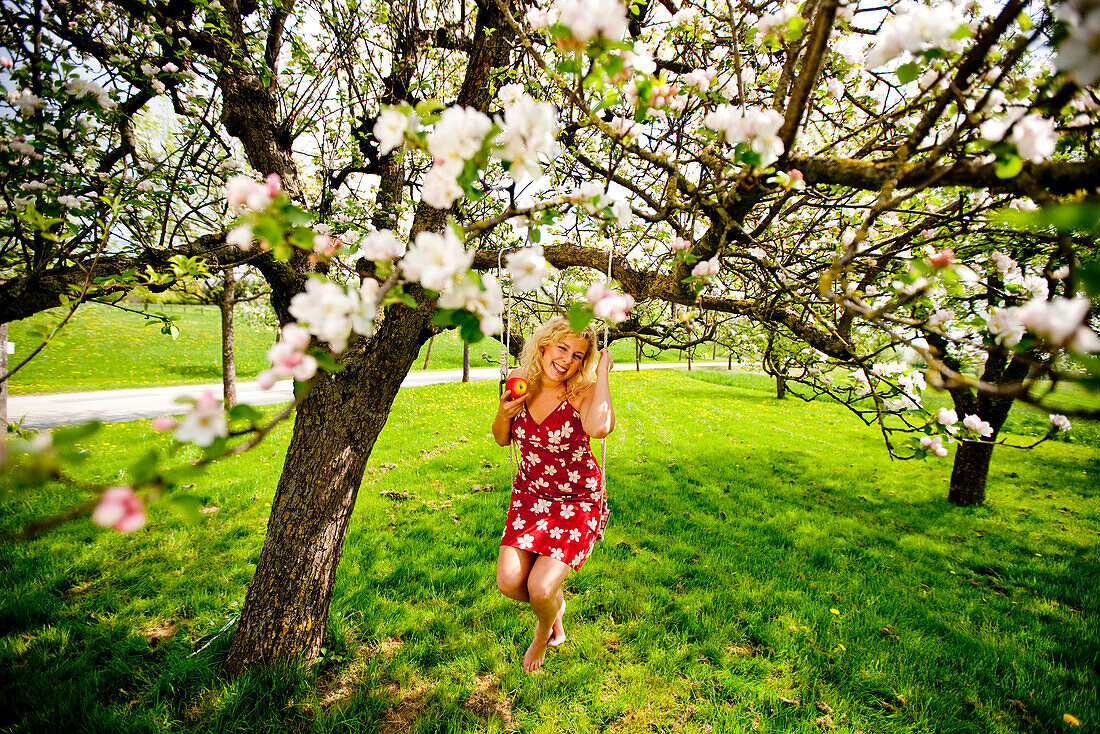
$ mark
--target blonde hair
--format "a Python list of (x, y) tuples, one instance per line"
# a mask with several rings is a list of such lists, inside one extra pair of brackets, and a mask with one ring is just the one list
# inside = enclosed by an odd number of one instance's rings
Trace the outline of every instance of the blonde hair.
[(549, 319), (536, 329), (532, 336), (526, 341), (517, 364), (530, 384), (530, 391), (533, 395), (540, 390), (543, 375), (542, 368), (542, 357), (545, 348), (570, 338), (583, 338), (588, 345), (580, 367), (575, 374), (566, 381), (566, 398), (573, 398), (585, 387), (594, 381), (596, 376), (597, 350), (597, 335), (595, 330), (590, 324), (580, 332), (573, 331), (566, 316), (556, 316)]

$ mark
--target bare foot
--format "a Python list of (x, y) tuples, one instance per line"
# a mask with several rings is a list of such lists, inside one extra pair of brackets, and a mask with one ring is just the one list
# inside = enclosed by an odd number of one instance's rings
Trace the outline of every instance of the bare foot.
[(552, 631), (548, 643), (548, 647), (558, 647), (564, 643), (567, 639), (563, 624), (563, 620), (565, 609), (565, 603), (564, 600), (561, 609), (553, 625)]
[(523, 667), (526, 673), (530, 673), (540, 668), (543, 664), (547, 648), (547, 643), (551, 634), (544, 630), (541, 623), (537, 623), (533, 640), (525, 654)]

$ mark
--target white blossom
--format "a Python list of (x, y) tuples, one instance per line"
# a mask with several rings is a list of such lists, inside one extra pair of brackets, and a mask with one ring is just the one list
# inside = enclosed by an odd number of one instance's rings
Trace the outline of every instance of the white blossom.
[(548, 265), (541, 246), (527, 247), (507, 255), (505, 259), (507, 269), (512, 279), (513, 288), (520, 292), (529, 292), (539, 287), (548, 274)]
[(1019, 310), (1019, 321), (1029, 329), (1057, 347), (1065, 347), (1075, 352), (1084, 353), (1100, 351), (1100, 338), (1083, 322), (1090, 306), (1089, 299), (1083, 296), (1070, 299), (1059, 297), (1050, 300), (1032, 299)]
[(465, 249), (451, 227), (445, 227), (443, 235), (431, 232), (422, 232), (417, 235), (412, 245), (401, 261), (401, 269), (408, 279), (421, 283), (424, 287), (437, 291), (442, 291), (458, 273), (464, 272), (472, 262), (474, 253)]
[(297, 294), (290, 301), (289, 312), (300, 323), (307, 327), (309, 332), (321, 340), (329, 343), (335, 353), (339, 353), (345, 348), (351, 330), (350, 311), (355, 304), (343, 287), (329, 281), (318, 278), (308, 278), (305, 284), (305, 291)]
[(380, 114), (373, 128), (373, 133), (379, 144), (379, 153), (384, 156), (402, 145), (406, 131), (415, 126), (414, 115), (405, 114), (395, 109), (385, 109)]
[(1051, 414), (1048, 416), (1054, 430), (1063, 432), (1071, 430), (1072, 426), (1070, 420), (1065, 415), (1059, 414)]
[(554, 6), (559, 12), (558, 21), (569, 29), (574, 39), (582, 43), (587, 43), (600, 34), (607, 40), (618, 41), (627, 31), (627, 12), (625, 6), (617, 0), (558, 0)]

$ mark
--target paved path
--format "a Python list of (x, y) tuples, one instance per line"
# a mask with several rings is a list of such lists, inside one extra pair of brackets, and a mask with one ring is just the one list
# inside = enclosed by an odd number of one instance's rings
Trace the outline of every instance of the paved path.
[[(174, 401), (181, 396), (195, 396), (205, 389), (212, 389), (220, 398), (222, 386), (218, 383), (163, 387), (8, 396), (8, 422), (18, 422), (22, 417), (24, 429), (39, 429), (80, 423), (96, 419), (107, 422), (122, 422), (185, 412), (185, 407)], [(260, 390), (255, 382), (239, 382), (237, 388), (239, 402), (255, 405), (290, 402), (292, 393), (292, 382), (287, 380), (278, 383), (269, 391)], [(462, 370), (411, 371), (402, 383), (403, 388), (461, 381)], [(496, 367), (470, 369), (471, 380), (495, 380), (500, 372)], [(641, 365), (642, 369), (686, 368), (686, 363), (653, 363)], [(726, 362), (695, 362), (692, 367), (705, 368), (726, 367)], [(619, 369), (631, 369), (629, 363)]]

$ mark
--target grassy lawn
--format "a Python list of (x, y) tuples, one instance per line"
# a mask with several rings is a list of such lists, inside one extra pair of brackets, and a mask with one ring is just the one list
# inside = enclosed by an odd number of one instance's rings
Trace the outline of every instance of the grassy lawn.
[[(774, 400), (770, 382), (755, 376), (623, 371), (614, 378), (619, 427), (608, 442), (611, 525), (586, 567), (567, 578), (566, 644), (533, 676), (520, 668), (535, 618), (495, 590), (493, 564), (508, 497), (508, 456), (487, 434), (496, 389), (491, 383), (448, 384), (402, 391), (369, 463), (338, 574), (324, 661), (313, 671), (274, 668), (229, 680), (217, 667), (226, 636), (192, 658), (197, 643), (236, 616), (258, 556), (290, 429), (282, 427), (258, 451), (215, 468), (191, 487), (208, 511), (192, 526), (157, 504), (145, 529), (126, 537), (77, 521), (29, 544), (0, 546), (0, 664), (10, 671), (0, 683), (0, 731), (681, 732), (854, 732), (1100, 731), (1100, 434), (1082, 425), (1074, 442), (1047, 443), (1033, 452), (996, 450), (985, 507), (959, 510), (945, 502), (949, 462), (890, 462), (874, 429), (863, 427), (838, 406)], [(86, 443), (85, 477), (113, 480), (147, 443), (168, 444), (140, 422), (110, 426)], [(54, 489), (2, 505), (0, 528), (74, 501), (71, 490)], [(1016, 432), (1042, 431), (1042, 419), (1021, 413), (1011, 424)]]
[[(146, 327), (144, 317), (98, 304), (86, 304), (40, 354), (11, 378), (9, 387), (11, 394), (25, 394), (221, 382), (220, 315), (215, 306), (149, 305), (150, 312), (163, 311), (179, 318), (180, 336), (174, 341), (155, 326)], [(270, 365), (265, 354), (275, 338), (274, 332), (254, 328), (239, 318), (235, 323), (236, 345), (236, 371), (239, 379), (248, 380)], [(429, 351), (426, 343), (412, 369), (429, 370), (462, 369), (463, 347), (454, 330), (437, 335)], [(17, 344), (16, 353), (8, 358), (12, 368), (41, 342), (28, 334), (32, 327), (55, 324), (62, 316), (55, 309), (9, 325), (9, 339)], [(471, 347), (471, 367), (493, 367), (501, 349), (496, 339), (486, 339)], [(634, 343), (622, 341), (611, 346), (616, 361), (623, 365), (634, 362)], [(679, 361), (680, 353), (668, 350), (647, 361)]]

